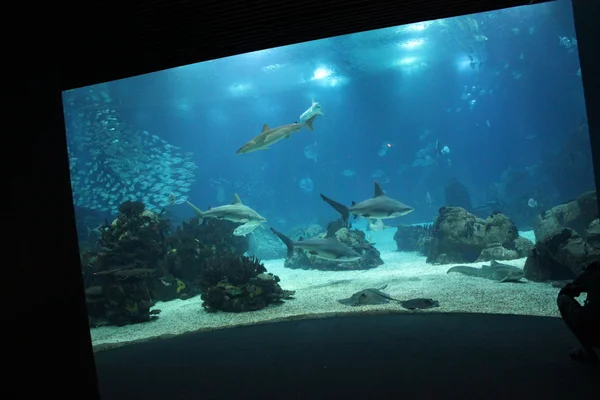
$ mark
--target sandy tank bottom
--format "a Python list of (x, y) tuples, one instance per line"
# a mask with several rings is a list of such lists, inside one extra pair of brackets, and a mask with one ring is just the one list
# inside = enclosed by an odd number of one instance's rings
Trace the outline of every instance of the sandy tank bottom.
[[(293, 319), (316, 318), (350, 314), (421, 312), (460, 312), (510, 314), (559, 317), (555, 299), (559, 290), (546, 283), (537, 283), (524, 280), (524, 283), (502, 283), (455, 273), (447, 274), (447, 270), (454, 265), (430, 265), (421, 254), (397, 252), (390, 232), (377, 232), (373, 238), (385, 264), (375, 269), (363, 271), (339, 271), (295, 270), (283, 268), (284, 259), (263, 262), (268, 271), (280, 277), (282, 289), (296, 291), (295, 298), (278, 305), (272, 305), (262, 310), (243, 313), (208, 313), (203, 309), (200, 295), (189, 299), (157, 303), (153, 308), (162, 310), (159, 317), (153, 321), (121, 327), (106, 327), (92, 328), (91, 333), (94, 350), (98, 351), (141, 341), (170, 337), (188, 332), (217, 329)], [(350, 297), (355, 292), (368, 288), (377, 288), (387, 284), (385, 292), (395, 299), (404, 300), (421, 297), (432, 298), (440, 303), (440, 308), (410, 311), (404, 309), (396, 302), (380, 305), (351, 307), (338, 303), (338, 299)], [(503, 262), (523, 269), (526, 258)], [(532, 232), (521, 232), (522, 236), (532, 239)], [(486, 263), (465, 264), (478, 267)]]

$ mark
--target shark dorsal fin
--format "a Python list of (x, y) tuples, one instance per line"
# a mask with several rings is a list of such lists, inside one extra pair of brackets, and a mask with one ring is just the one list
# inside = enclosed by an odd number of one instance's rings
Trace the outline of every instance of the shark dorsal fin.
[(231, 204), (233, 205), (238, 204), (242, 205), (243, 204), (241, 200), (237, 194), (238, 193), (235, 193), (233, 199), (232, 203)]
[(374, 185), (374, 196), (372, 197), (377, 197), (384, 196), (384, 193), (378, 182), (375, 182)]
[(490, 266), (494, 266), (499, 264), (497, 261), (493, 260), (492, 261), (491, 259)]
[(304, 241), (304, 239), (301, 235), (300, 237), (299, 235), (298, 242), (303, 241)]
[(265, 123), (263, 126), (262, 131), (263, 132), (270, 130), (269, 126)]

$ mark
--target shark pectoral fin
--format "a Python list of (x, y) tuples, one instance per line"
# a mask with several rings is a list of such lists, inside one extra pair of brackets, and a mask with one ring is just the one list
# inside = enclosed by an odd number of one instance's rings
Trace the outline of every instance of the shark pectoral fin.
[(284, 138), (289, 139), (290, 138), (290, 134), (288, 134), (284, 136), (286, 137)]

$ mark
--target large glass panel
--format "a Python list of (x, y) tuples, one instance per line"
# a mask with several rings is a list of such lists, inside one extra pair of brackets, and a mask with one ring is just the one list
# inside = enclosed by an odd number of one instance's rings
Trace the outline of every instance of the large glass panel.
[(576, 276), (595, 254), (598, 225), (593, 172), (576, 39), (569, 1), (562, 1), (370, 31), (235, 56), (67, 91), (63, 93), (74, 204), (93, 343), (99, 349), (167, 335), (292, 318), (351, 313), (460, 312), (558, 316), (555, 300), (559, 285)]

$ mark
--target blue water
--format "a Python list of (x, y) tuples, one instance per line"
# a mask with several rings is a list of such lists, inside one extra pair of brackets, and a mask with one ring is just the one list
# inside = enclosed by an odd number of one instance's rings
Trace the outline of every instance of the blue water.
[[(156, 210), (169, 205), (169, 194), (176, 194), (170, 214), (181, 221), (194, 215), (184, 201), (189, 200), (202, 209), (230, 202), (234, 192), (279, 230), (313, 222), (323, 224), (339, 216), (319, 197), (320, 192), (346, 205), (373, 196), (373, 180), (379, 181), (386, 193), (416, 209), (399, 221), (404, 224), (429, 222), (445, 203), (444, 186), (454, 177), (469, 190), (473, 205), (489, 201), (489, 188), (498, 184), (507, 168), (525, 170), (561, 148), (586, 115), (570, 1), (561, 1), (343, 36), (231, 57), (69, 91), (64, 94), (67, 131), (71, 157), (74, 200), (79, 209), (93, 209), (105, 214), (115, 213), (121, 201), (147, 199)], [(296, 122), (313, 100), (322, 104), (324, 115), (316, 118), (313, 132), (305, 129), (263, 151), (236, 155), (236, 150), (260, 132), (264, 123), (274, 127)], [(522, 189), (515, 202), (534, 198), (548, 207), (570, 199), (555, 187), (531, 187), (531, 194)], [(98, 127), (97, 110), (109, 110), (119, 122), (115, 127)], [(431, 148), (436, 141), (450, 152), (439, 157)], [(593, 189), (592, 174), (578, 178)], [(110, 179), (97, 178), (102, 170)]]

